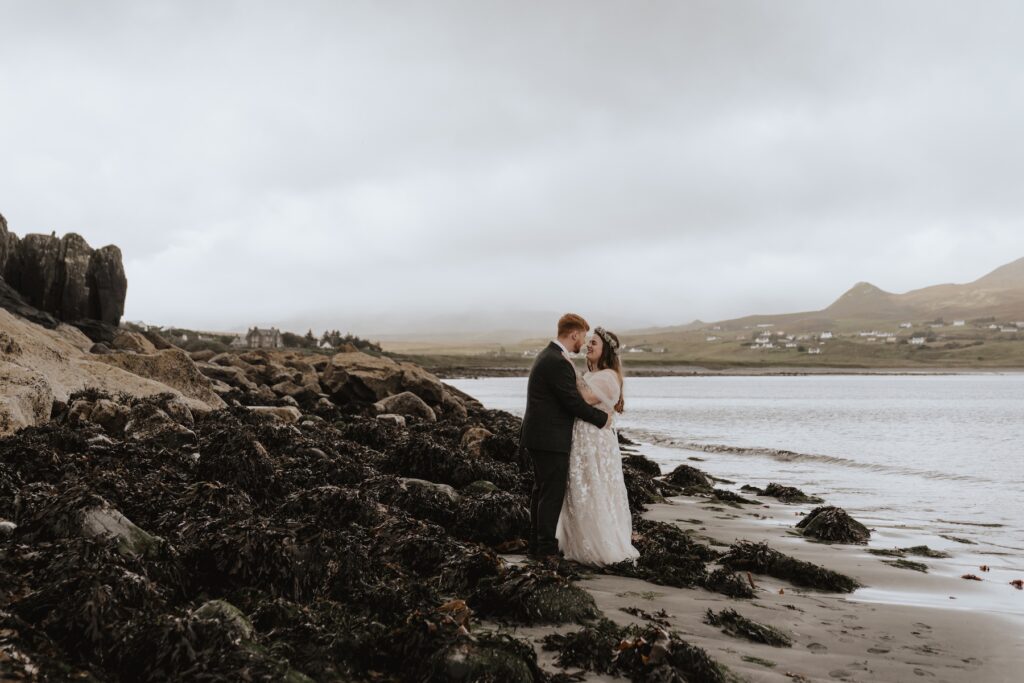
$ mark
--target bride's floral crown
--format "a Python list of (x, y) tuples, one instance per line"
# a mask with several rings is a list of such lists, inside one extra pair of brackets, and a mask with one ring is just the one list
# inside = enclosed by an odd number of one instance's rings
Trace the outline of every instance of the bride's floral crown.
[(613, 351), (617, 352), (620, 344), (613, 338), (609, 334), (604, 328), (599, 326), (595, 328), (594, 332), (603, 340), (605, 344), (609, 345)]

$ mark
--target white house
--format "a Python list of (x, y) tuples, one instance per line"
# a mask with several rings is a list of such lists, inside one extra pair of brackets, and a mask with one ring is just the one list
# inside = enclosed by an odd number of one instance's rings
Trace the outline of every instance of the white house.
[(798, 345), (794, 342), (787, 342), (785, 345), (786, 348), (797, 348)]
[(714, 342), (718, 340), (718, 337), (716, 336), (708, 336), (706, 339), (707, 342)]
[(909, 322), (904, 322), (899, 325), (899, 327), (905, 329), (909, 329), (913, 327), (913, 323)]
[(240, 335), (236, 335), (232, 340), (229, 345), (230, 347), (235, 348), (246, 348), (247, 344), (245, 340)]
[(758, 323), (757, 328), (769, 328), (774, 327), (774, 324), (770, 323), (766, 323), (764, 324), (759, 324)]
[(953, 325), (955, 327), (962, 327), (966, 324), (965, 320), (954, 320)]
[(822, 351), (821, 347), (810, 347), (807, 352), (812, 355), (817, 355), (822, 353)]
[(1012, 326), (1002, 326), (1000, 331), (1006, 333), (1015, 333), (1019, 330), (1016, 326), (1010, 327)]
[(897, 342), (897, 338), (894, 336), (889, 336), (885, 338), (885, 343), (889, 343), (894, 344)]
[(819, 335), (819, 339), (832, 339), (833, 337), (833, 333), (829, 331), (825, 332), (823, 332)]
[(323, 349), (334, 349), (333, 345), (327, 339), (323, 339), (318, 343), (318, 348)]
[(996, 324), (993, 323), (988, 326), (989, 329), (994, 330), (998, 330), (1000, 326)]
[(910, 344), (915, 345), (924, 345), (926, 341), (926, 337), (912, 337), (910, 340)]

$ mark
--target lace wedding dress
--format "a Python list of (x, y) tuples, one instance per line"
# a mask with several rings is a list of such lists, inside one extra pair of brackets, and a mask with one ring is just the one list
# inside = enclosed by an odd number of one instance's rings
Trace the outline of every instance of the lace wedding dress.
[[(578, 418), (574, 423), (567, 488), (556, 531), (556, 537), (565, 558), (589, 565), (604, 565), (636, 558), (640, 554), (631, 544), (632, 528), (617, 433), (611, 428), (601, 429)], [(584, 382), (601, 401), (600, 407), (615, 415), (613, 408), (620, 396), (619, 380), (615, 370), (607, 369), (583, 375)]]

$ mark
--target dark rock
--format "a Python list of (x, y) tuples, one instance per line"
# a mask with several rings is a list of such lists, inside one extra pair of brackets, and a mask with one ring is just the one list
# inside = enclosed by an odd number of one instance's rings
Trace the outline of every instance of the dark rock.
[(415, 417), (430, 422), (435, 422), (437, 418), (433, 410), (418, 396), (411, 392), (404, 392), (384, 398), (373, 405), (379, 414), (398, 414)]
[(795, 526), (802, 530), (803, 535), (813, 537), (822, 541), (840, 543), (866, 543), (870, 537), (870, 530), (862, 524), (854, 519), (841, 508), (830, 506), (823, 506), (814, 509)]
[(115, 326), (119, 324), (123, 314), (127, 288), (127, 280), (124, 271), (121, 250), (112, 244), (95, 250), (90, 259), (88, 269), (89, 299), (89, 313), (88, 317)]
[(108, 354), (113, 352), (111, 348), (107, 344), (100, 342), (93, 344), (90, 348), (90, 353), (95, 354)]
[[(33, 321), (53, 328), (50, 318), (79, 325), (93, 341), (111, 341), (110, 329), (118, 325), (122, 316), (127, 286), (120, 250), (112, 245), (94, 251), (80, 235), (71, 232), (59, 239), (55, 234), (29, 234), (20, 240), (8, 230), (5, 222), (0, 230), (0, 269), (10, 291), (0, 292), (0, 305)], [(21, 302), (12, 292), (20, 294)], [(91, 320), (101, 325), (90, 325)]]
[(485, 428), (477, 426), (473, 426), (464, 431), (460, 440), (460, 446), (470, 454), (476, 456), (481, 456), (481, 445), (484, 440), (493, 434)]

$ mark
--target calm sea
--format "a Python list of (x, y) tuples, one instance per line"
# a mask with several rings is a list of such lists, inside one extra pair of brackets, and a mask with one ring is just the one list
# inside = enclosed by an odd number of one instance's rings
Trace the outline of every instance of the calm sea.
[[(936, 376), (795, 376), (626, 378), (626, 412), (618, 421), (623, 433), (644, 443), (640, 450), (660, 463), (664, 472), (685, 461), (713, 475), (744, 484), (762, 487), (771, 482), (793, 485), (842, 507), (865, 523), (914, 530), (932, 547), (986, 554), (1008, 571), (1024, 571), (1024, 374), (980, 374)], [(526, 383), (525, 378), (486, 378), (451, 382), (488, 406), (522, 415)], [(967, 547), (947, 537), (972, 540), (978, 545)]]

